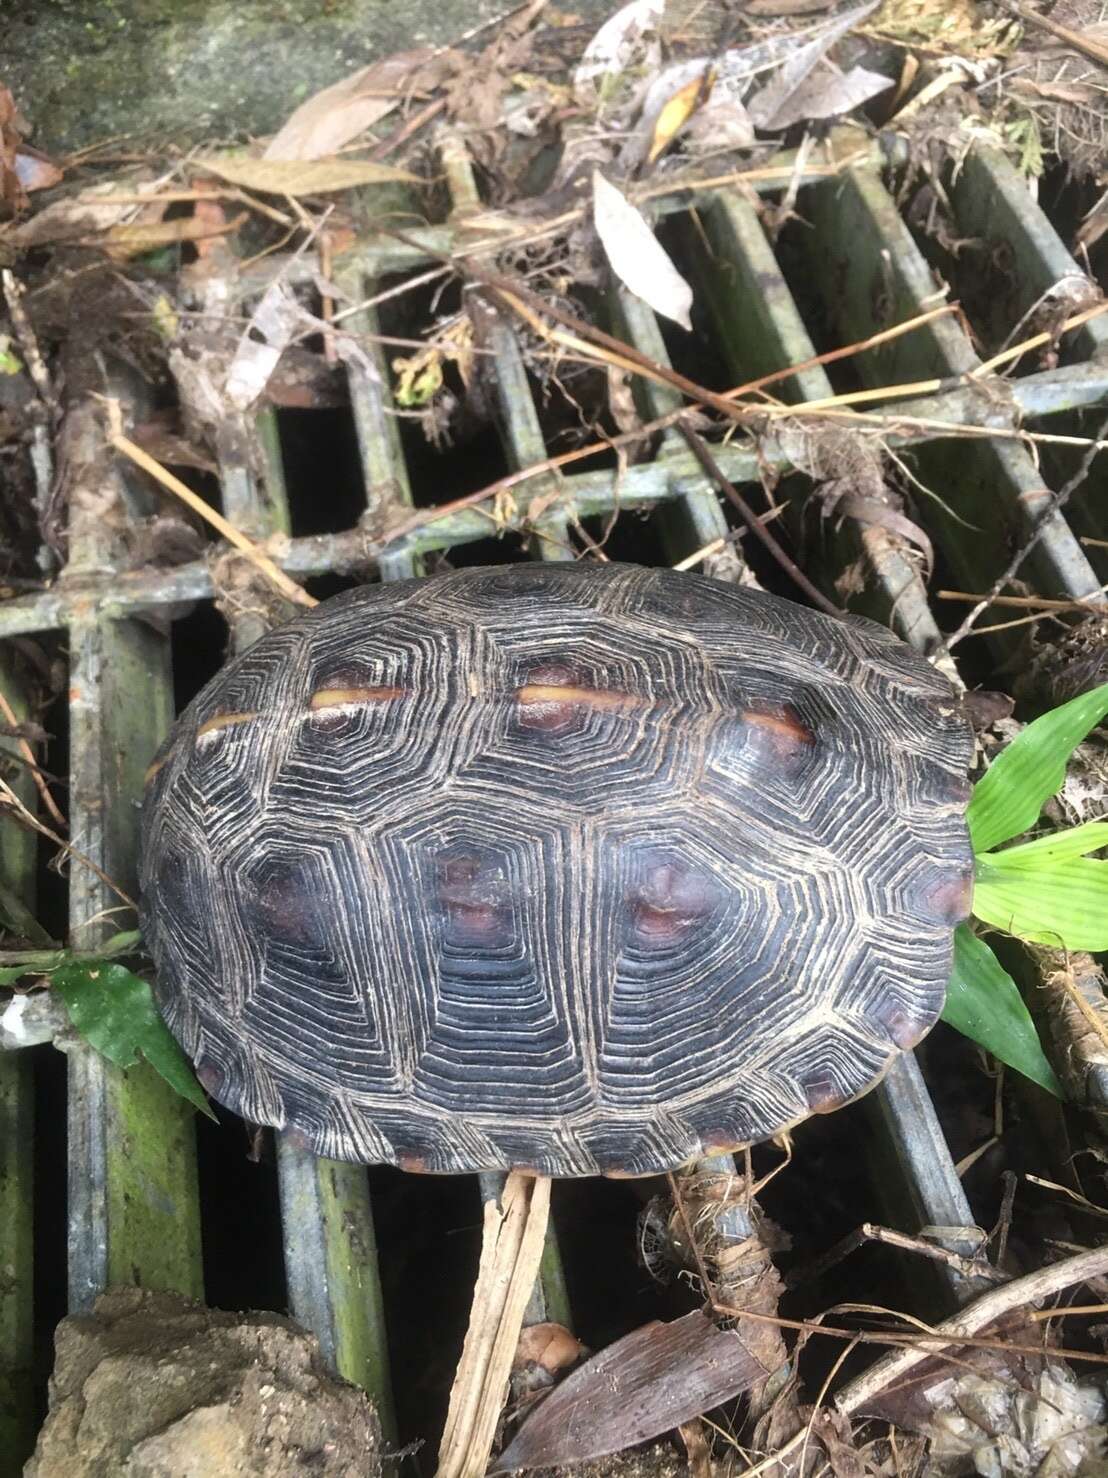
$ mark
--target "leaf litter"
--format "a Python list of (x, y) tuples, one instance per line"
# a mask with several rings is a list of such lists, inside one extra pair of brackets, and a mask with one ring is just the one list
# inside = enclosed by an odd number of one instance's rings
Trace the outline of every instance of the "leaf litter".
[[(374, 375), (371, 337), (322, 256), (311, 267), (312, 287), (340, 311), (325, 322), (290, 276), (251, 294), (250, 262), (288, 248), (314, 259), (324, 227), (338, 263), (380, 201), (398, 242), (440, 216), (439, 126), (459, 132), (481, 169), (485, 196), (464, 213), (465, 247), (443, 270), (491, 261), (515, 284), (527, 364), (545, 387), (574, 384), (572, 355), (589, 355), (602, 390), (590, 427), (608, 414), (633, 457), (667, 426), (644, 421), (627, 390), (647, 368), (616, 341), (583, 337), (576, 285), (617, 283), (670, 320), (688, 328), (694, 295), (656, 234), (656, 200), (710, 178), (736, 184), (797, 142), (803, 151), (824, 137), (828, 121), (848, 119), (848, 154), (866, 145), (889, 117), (919, 154), (937, 139), (955, 160), (972, 134), (988, 134), (1029, 170), (1065, 147), (1042, 124), (1058, 107), (1095, 111), (1103, 99), (1103, 73), (1059, 42), (970, 4), (872, 3), (834, 10), (820, 0), (751, 0), (738, 26), (718, 8), (638, 0), (617, 10), (584, 47), (574, 29), (546, 23), (541, 3), (523, 8), (480, 46), (409, 50), (373, 63), (304, 101), (268, 144), (243, 151), (147, 157), (124, 169), (50, 161), (34, 151), (13, 99), (0, 92), (0, 253), (20, 265), (32, 250), (51, 255), (27, 272), (125, 276), (136, 319), (152, 323), (164, 366), (180, 389), (180, 414), (134, 427), (133, 447), (185, 470), (211, 468), (230, 439), (257, 465), (250, 413), (268, 403), (333, 404), (335, 375), (306, 343), (321, 336)], [(708, 1225), (721, 1206), (755, 1211), (749, 1182), (706, 1188), (682, 1177), (663, 1222), (684, 1280), (695, 1280), (709, 1307), (636, 1330), (589, 1359), (569, 1330), (546, 1324), (509, 1339), (511, 1316), (495, 1324), (496, 1371), (469, 1369), (451, 1435), (456, 1466), (475, 1422), (487, 1444), (509, 1366), (529, 1371), (528, 1416), (498, 1461), (564, 1462), (687, 1428), (690, 1454), (707, 1440), (690, 1419), (741, 1391), (748, 1403), (734, 1430), (763, 1451), (821, 1445), (834, 1472), (899, 1472), (895, 1449), (861, 1443), (847, 1406), (826, 1412), (801, 1405), (795, 1382), (774, 1380), (794, 1357), (777, 1314), (776, 1241), (756, 1217), (746, 1242), (716, 1238)], [(926, 1437), (942, 1462), (1011, 1463), (1014, 1472), (1095, 1452), (1104, 1416), (1089, 1387), (1050, 1359), (974, 1361), (963, 1379), (937, 1354), (919, 1373), (920, 1387), (936, 1372), (926, 1412), (899, 1409), (891, 1418)], [(929, 569), (931, 544), (874, 446), (762, 420), (732, 404), (730, 422), (753, 440), (788, 442), (819, 487), (822, 516), (880, 529)], [(449, 307), (390, 364), (400, 411), (428, 416), (453, 394), (456, 414), (480, 415), (483, 339), (468, 308)], [(158, 1059), (147, 997), (109, 961), (58, 967), (58, 990), (113, 1060)], [(1026, 46), (1037, 53), (1018, 86), (994, 86), (995, 109), (980, 105), (981, 89)], [(465, 296), (510, 305), (510, 294), (471, 271)], [(64, 339), (64, 291), (43, 321), (48, 345)], [(1103, 170), (1092, 132), (1069, 161)], [(1045, 1327), (1014, 1321), (998, 1332), (1042, 1342)], [(126, 347), (137, 330), (119, 318), (110, 325)], [(1066, 1009), (1103, 1045), (1068, 991)], [(891, 36), (901, 48), (894, 66), (883, 49)], [(294, 389), (281, 374), (300, 355)], [(200, 535), (180, 516), (186, 546)], [(720, 396), (700, 403), (723, 415)], [(818, 1331), (800, 1329), (797, 1350)], [(1051, 1428), (1045, 1412), (1069, 1413)]]

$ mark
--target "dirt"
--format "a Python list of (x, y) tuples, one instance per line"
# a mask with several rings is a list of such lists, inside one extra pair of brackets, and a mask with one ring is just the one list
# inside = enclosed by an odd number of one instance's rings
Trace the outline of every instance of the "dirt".
[(98, 1299), (92, 1313), (67, 1317), (56, 1330), (56, 1366), (50, 1384), (49, 1413), (24, 1478), (229, 1478), (372, 1478), (381, 1472), (381, 1443), (378, 1417), (365, 1393), (331, 1375), (323, 1365), (317, 1341), (288, 1319), (267, 1312), (243, 1315), (214, 1311), (177, 1295), (130, 1288), (112, 1290)]

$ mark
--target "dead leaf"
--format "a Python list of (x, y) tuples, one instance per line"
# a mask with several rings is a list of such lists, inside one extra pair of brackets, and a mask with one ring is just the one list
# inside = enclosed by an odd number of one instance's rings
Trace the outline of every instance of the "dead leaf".
[(676, 268), (641, 213), (598, 170), (593, 173), (594, 223), (612, 269), (619, 280), (658, 313), (679, 323), (687, 330), (691, 330), (690, 313), (693, 298), (692, 290)]
[(247, 156), (224, 155), (208, 157), (197, 161), (197, 165), (233, 184), (262, 193), (297, 196), (331, 193), (370, 184), (399, 181), (415, 182), (418, 177), (403, 169), (374, 161), (334, 158), (307, 161), (264, 159)]
[[(97, 195), (118, 193), (118, 182), (107, 182), (83, 191), (79, 196), (53, 202), (24, 222), (8, 228), (4, 233), (4, 239), (21, 248), (78, 240), (107, 229), (121, 222), (136, 209), (135, 204), (110, 202), (101, 204), (97, 202)], [(135, 194), (155, 193), (157, 187), (152, 183), (135, 185)]]
[(457, 70), (462, 58), (455, 51), (439, 51), (427, 47), (401, 52), (373, 63), (311, 96), (294, 111), (263, 152), (263, 159), (282, 161), (312, 161), (331, 156), (388, 114), (407, 98), (425, 97)]
[(245, 210), (233, 219), (214, 228), (202, 219), (184, 218), (146, 223), (122, 224), (111, 227), (104, 233), (86, 243), (100, 247), (114, 260), (122, 261), (168, 246), (198, 241), (235, 232), (249, 217)]
[(703, 70), (700, 75), (688, 82), (669, 98), (665, 104), (654, 126), (647, 159), (652, 165), (686, 124), (696, 109), (710, 98), (712, 87), (711, 74)]
[(765, 131), (775, 131), (787, 128), (797, 122), (830, 118), (849, 112), (895, 85), (895, 80), (858, 65), (841, 73), (828, 70), (814, 72), (803, 80), (774, 114), (772, 123), (762, 125)]
[(686, 152), (699, 154), (720, 150), (732, 150), (748, 148), (756, 142), (754, 127), (743, 101), (717, 82), (710, 99), (692, 115), (682, 135)]
[(788, 115), (795, 94), (830, 49), (853, 28), (878, 8), (881, 0), (870, 0), (865, 4), (837, 16), (819, 28), (818, 32), (783, 63), (772, 79), (747, 102), (748, 113), (757, 127), (766, 131), (774, 131), (787, 125), (778, 122), (778, 115)]
[(13, 214), (25, 208), (27, 203), (26, 191), (18, 169), (18, 149), (26, 130), (25, 121), (18, 112), (10, 90), (0, 85), (0, 211), (6, 214)]
[(63, 171), (44, 155), (24, 144), (17, 151), (15, 157), (15, 171), (23, 188), (29, 193), (52, 187), (61, 182), (64, 177)]
[(282, 354), (302, 324), (302, 310), (286, 283), (278, 277), (267, 289), (260, 299), (240, 340), (230, 364), (225, 385), (225, 396), (238, 411), (246, 411), (263, 392)]
[(662, 54), (657, 29), (665, 7), (664, 0), (631, 0), (605, 22), (588, 43), (573, 78), (574, 92), (579, 104), (591, 110), (609, 97), (618, 79), (633, 67), (647, 75), (657, 68)]
[(582, 1461), (616, 1452), (664, 1433), (742, 1392), (767, 1375), (764, 1366), (751, 1355), (735, 1330), (720, 1330), (699, 1310), (669, 1323), (653, 1321), (612, 1344), (571, 1374), (544, 1400), (489, 1471), (493, 1473)]

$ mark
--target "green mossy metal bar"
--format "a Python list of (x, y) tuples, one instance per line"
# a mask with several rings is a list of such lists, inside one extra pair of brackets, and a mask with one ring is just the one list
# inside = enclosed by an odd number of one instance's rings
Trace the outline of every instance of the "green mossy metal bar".
[[(68, 1179), (69, 1297), (72, 1310), (85, 1310), (108, 1285), (132, 1284), (202, 1296), (202, 1280), (193, 1111), (145, 1062), (123, 1071), (82, 1043), (68, 1040)], [(133, 898), (137, 890), (138, 808), (145, 766), (171, 723), (172, 705), (168, 639), (146, 622), (77, 617), (69, 627), (69, 823), (71, 844)], [(67, 452), (72, 460), (69, 569), (111, 571), (119, 554), (104, 510), (113, 499), (127, 500), (120, 478), (103, 467), (102, 407), (91, 397), (71, 406), (67, 414)], [(113, 889), (85, 864), (74, 861), (69, 872), (70, 942), (88, 950), (134, 918)]]
[[(34, 1363), (33, 1288), (34, 1270), (33, 1184), (34, 1064), (29, 1052), (0, 1052), (0, 1471), (8, 1457), (17, 1471), (34, 1443), (33, 1367)], [(0, 828), (0, 918), (9, 913), (14, 924), (17, 910), (2, 907), (9, 898), (33, 913), (35, 903), (36, 835), (8, 819)], [(0, 773), (32, 814), (37, 810), (37, 795), (30, 771), (23, 765), (15, 737), (0, 738)], [(19, 723), (30, 717), (17, 668), (0, 654), (0, 688)], [(17, 759), (10, 767), (4, 761), (9, 754)]]

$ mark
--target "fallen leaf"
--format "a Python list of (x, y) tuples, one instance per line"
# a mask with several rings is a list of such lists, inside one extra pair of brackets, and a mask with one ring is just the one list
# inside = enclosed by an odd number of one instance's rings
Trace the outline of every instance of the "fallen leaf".
[(745, 106), (739, 97), (732, 94), (717, 83), (709, 100), (692, 115), (682, 135), (686, 151), (698, 154), (721, 150), (731, 150), (748, 148), (755, 143), (755, 129)]
[(495, 1473), (578, 1462), (616, 1452), (664, 1433), (739, 1394), (767, 1376), (764, 1366), (753, 1357), (736, 1331), (719, 1329), (699, 1310), (669, 1323), (653, 1321), (612, 1344), (571, 1374), (547, 1396), (488, 1471)]
[(334, 158), (307, 161), (266, 159), (242, 155), (210, 156), (197, 161), (197, 165), (236, 185), (262, 193), (297, 196), (331, 193), (365, 185), (399, 181), (416, 181), (418, 177), (403, 169), (374, 161)]
[[(3, 234), (5, 239), (22, 248), (81, 239), (94, 233), (103, 231), (122, 221), (136, 210), (135, 204), (114, 202), (98, 203), (97, 195), (118, 193), (119, 186), (115, 181), (83, 190), (79, 196), (53, 202), (22, 223), (8, 228)], [(135, 185), (135, 193), (155, 195), (156, 186), (152, 183)]]
[(313, 95), (296, 109), (268, 145), (262, 157), (267, 160), (288, 161), (312, 161), (332, 155), (395, 109), (402, 101), (413, 96), (426, 96), (457, 70), (461, 57), (454, 51), (437, 51), (424, 47), (398, 53), (363, 68)]
[(778, 115), (787, 115), (794, 95), (820, 61), (841, 38), (878, 8), (881, 0), (870, 0), (865, 4), (837, 16), (819, 28), (818, 32), (782, 64), (770, 81), (747, 102), (748, 113), (757, 127), (766, 131), (773, 131), (786, 125), (778, 122)]
[(280, 277), (272, 283), (259, 300), (243, 333), (229, 367), (224, 389), (227, 398), (238, 411), (245, 411), (256, 401), (266, 387), (283, 353), (302, 324), (302, 310), (286, 283)]
[(669, 145), (691, 117), (694, 111), (710, 97), (712, 85), (711, 74), (702, 71), (700, 75), (689, 81), (667, 100), (654, 126), (647, 161), (652, 164)]
[(664, 0), (631, 0), (605, 22), (593, 36), (586, 47), (573, 79), (575, 97), (581, 105), (590, 109), (606, 99), (612, 82), (631, 68), (656, 69), (661, 55), (657, 28), (665, 8)]
[(830, 71), (813, 72), (801, 82), (774, 114), (772, 123), (761, 125), (766, 132), (788, 128), (798, 121), (827, 119), (849, 112), (895, 85), (896, 80), (858, 65), (842, 73)]
[(645, 301), (654, 311), (679, 323), (687, 330), (691, 330), (690, 311), (693, 297), (691, 288), (678, 271), (640, 212), (598, 171), (593, 173), (594, 222), (613, 272), (634, 293)]
[(87, 243), (101, 247), (113, 260), (124, 260), (166, 247), (234, 232), (248, 219), (248, 212), (244, 212), (214, 229), (201, 219), (181, 217), (166, 221), (115, 225)]
[(24, 144), (15, 154), (15, 171), (23, 187), (28, 193), (52, 187), (60, 182), (64, 177), (63, 171), (44, 155)]

